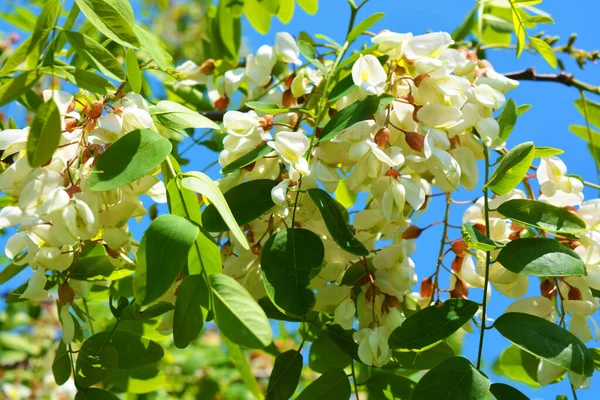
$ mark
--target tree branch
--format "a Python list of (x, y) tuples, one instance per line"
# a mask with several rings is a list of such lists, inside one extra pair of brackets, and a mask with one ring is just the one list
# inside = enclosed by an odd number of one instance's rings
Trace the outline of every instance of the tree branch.
[(555, 74), (540, 74), (536, 73), (534, 68), (529, 68), (521, 71), (503, 74), (508, 78), (520, 81), (540, 81), (561, 83), (561, 84), (581, 90), (600, 95), (600, 87), (591, 85), (587, 83), (575, 79), (574, 75), (570, 73), (562, 72)]

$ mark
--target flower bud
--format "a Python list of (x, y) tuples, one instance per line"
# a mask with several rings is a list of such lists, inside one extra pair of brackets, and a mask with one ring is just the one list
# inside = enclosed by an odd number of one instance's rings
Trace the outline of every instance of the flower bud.
[(67, 189), (67, 193), (71, 199), (77, 193), (81, 192), (81, 188), (80, 187), (76, 185), (72, 185)]
[(282, 104), (284, 108), (288, 108), (297, 105), (296, 100), (293, 95), (291, 90), (289, 89), (283, 93), (282, 98)]
[(416, 226), (412, 225), (410, 225), (402, 235), (402, 239), (415, 239), (419, 237), (422, 231), (422, 229)]
[(263, 129), (264, 131), (268, 131), (272, 129), (274, 125), (274, 120), (273, 115), (267, 114), (260, 118), (259, 119), (259, 124)]
[(406, 142), (411, 149), (420, 152), (422, 152), (424, 148), (424, 143), (425, 137), (415, 132), (410, 132), (406, 133), (405, 138)]
[(581, 246), (581, 243), (578, 241), (575, 240), (573, 241), (569, 244), (569, 246), (571, 250), (575, 250), (577, 247)]
[(425, 278), (421, 281), (420, 290), (420, 294), (422, 298), (431, 298), (433, 295), (433, 285), (434, 283), (431, 277), (427, 277), (429, 278)]
[(104, 246), (107, 253), (111, 258), (117, 259), (119, 258), (121, 253), (119, 249), (111, 249), (106, 245)]
[(100, 101), (95, 101), (90, 105), (86, 105), (83, 110), (83, 113), (92, 119), (99, 119), (102, 114), (103, 107), (103, 103)]
[(568, 293), (568, 300), (583, 300), (583, 298), (581, 292), (578, 288), (574, 287), (571, 287)]
[(464, 257), (463, 256), (459, 256), (457, 255), (452, 262), (451, 267), (454, 272), (459, 273), (460, 273), (462, 266)]
[(250, 231), (248, 231), (246, 235), (246, 237), (249, 243), (250, 242), (254, 242), (255, 238), (254, 232)]
[(71, 100), (71, 101), (68, 106), (66, 112), (68, 113), (72, 112), (75, 108), (75, 104), (74, 100)]
[(385, 176), (389, 176), (395, 178), (393, 179), (398, 179), (398, 178), (400, 175), (399, 171), (396, 170), (392, 168), (390, 168), (387, 172), (386, 170)]
[(73, 300), (75, 296), (75, 292), (74, 291), (70, 286), (66, 280), (65, 282), (59, 285), (58, 290), (58, 299), (61, 305), (66, 305), (72, 303)]
[(509, 234), (508, 239), (512, 241), (512, 240), (516, 240), (520, 238), (520, 232), (513, 232)]
[(201, 74), (208, 75), (212, 74), (215, 68), (215, 63), (214, 59), (207, 59), (207, 60), (203, 62), (200, 66), (198, 70)]
[(419, 87), (423, 80), (430, 77), (429, 74), (419, 74), (421, 75), (417, 75), (414, 79), (414, 83), (416, 87)]
[(104, 152), (104, 148), (101, 145), (97, 144), (92, 144), (86, 148), (82, 153), (81, 158), (81, 162), (84, 164), (88, 162), (91, 157), (92, 159), (92, 157), (96, 158)]
[(251, 248), (251, 250), (253, 254), (258, 256), (261, 255), (262, 251), (262, 247), (260, 243), (255, 243)]
[(256, 164), (256, 162), (253, 162), (249, 164), (246, 166), (242, 168), (247, 171), (251, 171), (255, 168)]
[(290, 89), (294, 80), (296, 76), (295, 72), (294, 74), (292, 74), (285, 79), (285, 86), (289, 89)]
[(450, 291), (450, 297), (453, 298), (467, 298), (468, 294), (468, 289), (466, 283), (462, 280), (457, 278), (454, 289)]
[(374, 138), (375, 143), (381, 148), (384, 148), (388, 146), (390, 141), (390, 136), (391, 134), (389, 129), (384, 127), (377, 132)]
[(328, 110), (328, 114), (329, 118), (334, 118), (332, 117), (336, 115), (338, 111), (337, 110), (333, 108), (329, 108)]
[(395, 308), (399, 310), (401, 310), (401, 304), (397, 297), (388, 295), (386, 295), (386, 303), (389, 308)]
[(76, 119), (72, 118), (66, 118), (65, 121), (65, 130), (69, 132), (71, 132), (76, 128), (78, 124)]
[(457, 256), (461, 256), (464, 252), (468, 250), (468, 246), (466, 244), (463, 240), (460, 240), (453, 243), (451, 249)]
[(540, 289), (541, 295), (551, 300), (552, 300), (556, 293), (556, 286), (554, 282), (555, 281), (551, 281), (547, 278), (542, 281), (540, 285)]
[(222, 111), (226, 111), (230, 101), (228, 97), (225, 95), (223, 95), (223, 96), (216, 100), (215, 102), (215, 106), (217, 110)]
[(149, 211), (149, 216), (151, 220), (153, 220), (157, 218), (158, 214), (158, 208), (156, 203), (154, 203), (150, 206)]
[(486, 229), (485, 225), (478, 223), (476, 224), (474, 224), (473, 227), (478, 230), (484, 235), (486, 235)]

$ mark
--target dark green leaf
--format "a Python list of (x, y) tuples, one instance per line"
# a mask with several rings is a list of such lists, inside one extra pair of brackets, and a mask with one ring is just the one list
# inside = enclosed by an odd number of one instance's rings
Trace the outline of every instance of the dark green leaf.
[(308, 287), (310, 282), (312, 270), (320, 266), (324, 258), (324, 247), (322, 241), (316, 234), (309, 230), (297, 228), (292, 228), (278, 232), (269, 238), (265, 244), (261, 256), (261, 262), (264, 284), (268, 295), (276, 306), (285, 312), (295, 316), (304, 316), (314, 307), (315, 297), (313, 291)]
[(477, 250), (488, 251), (492, 251), (505, 246), (503, 243), (497, 242), (490, 239), (472, 225), (463, 224), (461, 230), (463, 239), (467, 246), (473, 249)]
[(262, 309), (243, 286), (229, 276), (221, 274), (216, 274), (209, 277), (209, 283), (213, 293), (215, 319), (218, 327), (222, 334), (235, 343), (250, 348), (261, 348), (270, 344), (272, 340), (272, 333), (269, 321)]
[(340, 368), (334, 368), (327, 371), (303, 390), (296, 398), (296, 400), (349, 400), (351, 393), (351, 388), (349, 380), (344, 370)]
[[(224, 196), (238, 225), (243, 225), (249, 223), (262, 215), (271, 209), (275, 204), (271, 197), (271, 190), (277, 185), (277, 181), (266, 179), (260, 179), (242, 183), (232, 188), (225, 193)], [(204, 227), (210, 232), (223, 232), (229, 229), (223, 219), (214, 205), (210, 204), (202, 213), (202, 222)]]
[(88, 180), (88, 187), (95, 191), (105, 191), (120, 188), (135, 181), (154, 170), (170, 153), (172, 146), (169, 141), (151, 129), (138, 129), (128, 133), (112, 144), (99, 158)]
[(363, 100), (359, 100), (344, 108), (333, 116), (329, 122), (323, 128), (319, 141), (329, 140), (335, 138), (338, 134), (356, 123), (367, 119), (377, 112), (378, 109), (387, 105), (394, 99), (389, 95), (384, 95), (378, 96), (369, 96)]
[(53, 361), (52, 368), (54, 379), (57, 385), (61, 386), (70, 378), (72, 369), (71, 362), (67, 348), (64, 342), (60, 341)]
[(366, 31), (373, 25), (379, 21), (385, 14), (381, 12), (379, 12), (371, 15), (357, 25), (349, 32), (347, 37), (347, 41), (351, 43), (355, 40)]
[(188, 257), (188, 253), (195, 241), (199, 231), (196, 225), (184, 218), (170, 214), (164, 214), (153, 220), (143, 236), (137, 254), (137, 261), (136, 272), (134, 276), (134, 290), (137, 304), (146, 305), (158, 299), (169, 289), (186, 264)]
[(507, 339), (524, 350), (575, 373), (586, 376), (592, 376), (594, 369), (593, 358), (588, 348), (576, 336), (557, 325), (543, 318), (523, 313), (510, 312), (502, 315), (492, 325)]
[(27, 267), (27, 264), (19, 265), (14, 264), (16, 263), (9, 263), (0, 273), (0, 285), (8, 281)]
[(279, 355), (276, 359), (270, 376), (266, 394), (266, 400), (285, 400), (290, 399), (298, 386), (303, 364), (303, 357), (297, 350), (289, 350)]
[(17, 99), (26, 93), (38, 81), (41, 76), (40, 71), (36, 70), (24, 72), (13, 78), (8, 78), (2, 86), (0, 86), (0, 106), (5, 105)]
[(77, 69), (70, 77), (68, 74), (67, 78), (74, 84), (86, 90), (90, 91), (94, 93), (103, 94), (113, 93), (115, 89), (114, 85), (104, 77), (86, 70)]
[(27, 142), (27, 156), (30, 166), (37, 167), (44, 165), (50, 160), (59, 143), (62, 131), (62, 121), (61, 116), (55, 101), (51, 99), (39, 107), (32, 122)]
[(84, 248), (78, 260), (77, 268), (73, 269), (71, 276), (71, 278), (79, 280), (106, 280), (115, 269), (114, 264), (110, 261), (109, 256), (104, 246), (100, 244), (92, 244)]
[(221, 172), (226, 175), (251, 164), (267, 155), (274, 150), (266, 144), (262, 144), (256, 148), (245, 155), (237, 159), (224, 167)]
[(323, 373), (333, 368), (340, 368), (342, 369), (350, 365), (352, 358), (336, 344), (335, 340), (327, 330), (322, 330), (318, 337), (312, 344), (310, 348), (309, 359), (309, 367), (316, 372)]
[(78, 388), (85, 388), (93, 385), (103, 380), (106, 375), (108, 370), (117, 368), (119, 363), (118, 351), (112, 346), (102, 341), (98, 340), (97, 336), (92, 336), (85, 341), (82, 345), (77, 356), (75, 376), (75, 383)]
[(204, 274), (200, 275), (191, 275), (184, 277), (179, 287), (175, 307), (175, 311), (173, 321), (173, 337), (176, 348), (185, 348), (198, 337), (202, 329), (206, 315), (201, 306), (206, 305), (209, 301), (209, 288)]
[(513, 99), (509, 99), (504, 106), (503, 110), (498, 118), (499, 130), (499, 136), (502, 140), (506, 141), (512, 132), (516, 123), (518, 114), (516, 104)]
[(518, 185), (525, 176), (533, 160), (535, 153), (535, 148), (532, 142), (525, 142), (516, 146), (507, 154), (502, 159), (499, 165), (494, 172), (492, 176), (485, 186), (498, 195), (504, 195), (508, 193)]
[(488, 379), (471, 364), (467, 359), (460, 357), (453, 357), (444, 361), (424, 375), (417, 384), (411, 396), (411, 400), (480, 400), (484, 398), (490, 387), (490, 383)]
[(360, 256), (367, 256), (369, 253), (368, 249), (357, 239), (354, 236), (345, 220), (337, 203), (328, 193), (321, 189), (317, 188), (313, 189), (308, 189), (308, 193), (319, 209), (330, 234), (337, 244), (346, 251), (352, 254)]
[(529, 400), (529, 398), (521, 392), (511, 386), (501, 383), (495, 383), (490, 386), (490, 391), (494, 397), (498, 400)]
[(141, 93), (142, 87), (142, 74), (138, 62), (137, 57), (134, 50), (130, 48), (126, 53), (126, 66), (127, 80), (132, 90), (136, 93)]
[(586, 268), (580, 257), (577, 253), (555, 240), (546, 238), (522, 238), (510, 242), (501, 250), (496, 260), (510, 271), (524, 275), (537, 276), (543, 277), (548, 276), (583, 276), (587, 275)]
[(174, 309), (176, 307), (170, 302), (165, 301), (161, 301), (154, 304), (147, 308), (142, 311), (138, 309), (139, 307), (137, 304), (133, 303), (126, 307), (123, 311), (121, 317), (125, 320), (147, 321), (161, 315), (166, 313)]
[(333, 88), (330, 93), (328, 99), (329, 103), (334, 103), (341, 98), (348, 95), (359, 88), (354, 84), (353, 78), (351, 73), (338, 82)]
[(65, 31), (62, 33), (66, 36), (67, 40), (77, 53), (81, 57), (96, 69), (108, 77), (121, 81), (125, 79), (125, 75), (119, 61), (105, 48), (99, 44), (93, 39), (78, 32), (69, 31)]
[(81, 11), (90, 23), (106, 36), (112, 40), (124, 46), (133, 47), (138, 46), (139, 42), (134, 29), (135, 24), (133, 11), (129, 1), (123, 0), (75, 0)]
[(475, 25), (476, 19), (476, 13), (479, 7), (475, 5), (471, 10), (465, 18), (459, 27), (456, 28), (452, 34), (452, 37), (456, 43), (463, 40), (468, 36)]
[(379, 371), (369, 378), (366, 384), (369, 395), (374, 400), (400, 400), (409, 399), (416, 385), (416, 382), (404, 376), (388, 372)]
[(119, 398), (114, 394), (106, 390), (99, 388), (89, 388), (87, 389), (81, 389), (76, 393), (75, 400), (118, 400)]
[(410, 316), (397, 328), (393, 331), (389, 338), (390, 348), (394, 349), (413, 350), (417, 350), (429, 347), (445, 339), (458, 330), (474, 316), (478, 309), (478, 304), (469, 300), (459, 299), (450, 299), (438, 306), (430, 306), (423, 309)]
[(579, 233), (586, 230), (586, 225), (584, 221), (575, 214), (562, 208), (546, 203), (534, 200), (520, 199), (512, 199), (501, 204), (497, 209), (500, 214), (517, 222), (548, 231), (573, 234)]

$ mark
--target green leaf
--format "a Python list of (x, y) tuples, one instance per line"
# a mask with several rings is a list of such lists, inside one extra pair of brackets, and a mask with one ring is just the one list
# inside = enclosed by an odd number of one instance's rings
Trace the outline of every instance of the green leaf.
[(76, 393), (75, 400), (118, 400), (119, 398), (114, 394), (106, 390), (99, 388), (89, 388), (87, 389), (81, 389)]
[(263, 399), (263, 396), (253, 372), (248, 363), (247, 359), (239, 346), (228, 339), (224, 335), (221, 338), (226, 347), (232, 362), (235, 366), (240, 374), (246, 388), (251, 392), (255, 399)]
[[(277, 185), (277, 181), (266, 179), (260, 179), (242, 183), (228, 190), (224, 195), (228, 205), (236, 221), (239, 226), (249, 223), (269, 211), (275, 204), (271, 197), (271, 190)], [(227, 225), (219, 213), (214, 204), (210, 204), (202, 213), (202, 218), (203, 226), (210, 232), (223, 232), (228, 230)]]
[(142, 49), (150, 54), (150, 55), (157, 63), (161, 68), (166, 70), (168, 66), (168, 61), (172, 60), (171, 55), (162, 48), (160, 44), (158, 39), (151, 33), (147, 31), (144, 27), (138, 25), (134, 25), (134, 30), (139, 40)]
[(281, 0), (280, 8), (277, 14), (278, 19), (284, 24), (288, 24), (292, 19), (294, 14), (295, 4), (295, 0)]
[(512, 272), (524, 275), (545, 277), (550, 276), (586, 276), (587, 274), (585, 265), (578, 254), (569, 248), (552, 239), (544, 238), (522, 238), (510, 242), (502, 249), (498, 255), (497, 260), (503, 266)]
[(156, 303), (143, 310), (139, 310), (139, 305), (133, 303), (123, 309), (121, 316), (122, 319), (126, 320), (143, 321), (147, 321), (157, 317), (170, 311), (174, 310), (175, 306), (171, 302), (165, 301), (160, 301)]
[(526, 112), (533, 107), (531, 104), (524, 104), (517, 107), (517, 116), (520, 116)]
[(340, 368), (335, 368), (327, 371), (305, 388), (296, 398), (296, 400), (349, 400), (352, 391), (349, 380), (344, 370)]
[(298, 228), (291, 228), (278, 232), (270, 237), (265, 244), (261, 256), (261, 263), (264, 283), (268, 296), (279, 309), (294, 316), (304, 317), (314, 306), (315, 298), (313, 291), (308, 287), (310, 282), (312, 270), (322, 264), (324, 257), (324, 247), (322, 241), (316, 234), (309, 230)]
[(85, 246), (78, 260), (77, 268), (74, 269), (70, 277), (77, 280), (98, 280), (103, 281), (110, 276), (115, 269), (114, 264), (112, 263), (104, 245), (96, 243), (88, 246)]
[(209, 276), (209, 282), (213, 293), (215, 319), (220, 332), (233, 342), (249, 348), (264, 348), (272, 342), (272, 333), (269, 321), (262, 309), (243, 286), (229, 276), (221, 274), (217, 274)]
[(494, 31), (502, 33), (511, 33), (514, 31), (513, 27), (512, 22), (500, 17), (490, 14), (484, 14), (483, 19)]
[[(600, 103), (587, 99), (586, 98), (585, 104), (587, 107), (587, 113), (590, 123), (596, 127), (600, 128)], [(581, 115), (585, 118), (586, 112), (583, 100), (580, 98), (576, 100), (575, 99), (574, 104)], [(588, 136), (586, 131), (585, 135), (581, 137), (586, 140)], [(600, 140), (595, 140), (594, 143), (599, 143)], [(580, 127), (586, 130), (586, 127)]]
[(76, 69), (72, 75), (67, 75), (67, 79), (72, 83), (86, 90), (99, 94), (106, 94), (115, 92), (115, 88), (112, 83), (102, 76), (86, 70)]
[(271, 147), (266, 144), (262, 144), (256, 148), (245, 155), (240, 157), (224, 167), (221, 172), (226, 175), (236, 171), (237, 170), (253, 163), (267, 155), (273, 151)]
[(315, 203), (319, 209), (322, 217), (331, 235), (336, 243), (344, 250), (352, 254), (360, 256), (365, 256), (369, 255), (369, 251), (359, 240), (355, 238), (344, 218), (337, 202), (325, 191), (318, 188), (307, 190), (311, 198)]
[(387, 105), (392, 101), (392, 97), (386, 94), (379, 96), (367, 96), (366, 99), (357, 101), (338, 112), (331, 119), (323, 128), (319, 141), (329, 140), (335, 138), (338, 134), (356, 123), (367, 119), (377, 112), (378, 109)]
[[(586, 126), (576, 125), (570, 125), (569, 128), (570, 131), (580, 138), (591, 144), (593, 142), (595, 146), (600, 146), (600, 132), (592, 129), (588, 130)], [(591, 123), (591, 117), (590, 120)]]
[(536, 146), (535, 151), (535, 158), (539, 158), (548, 157), (559, 155), (564, 153), (564, 151), (560, 149), (546, 146)]
[(51, 99), (39, 107), (33, 120), (31, 126), (27, 141), (27, 155), (28, 161), (31, 167), (38, 167), (43, 165), (50, 161), (54, 152), (58, 147), (62, 131), (62, 119), (55, 101)]
[(508, 193), (518, 185), (525, 176), (532, 162), (535, 155), (535, 148), (532, 142), (525, 142), (516, 146), (507, 154), (501, 159), (500, 164), (496, 169), (490, 179), (485, 186), (498, 195), (504, 195)]
[(202, 329), (206, 316), (202, 309), (202, 305), (207, 304), (209, 295), (209, 288), (204, 275), (191, 275), (184, 277), (178, 289), (173, 320), (173, 337), (175, 346), (179, 348), (185, 348), (198, 337)]
[(137, 254), (137, 261), (136, 272), (134, 276), (134, 291), (137, 304), (146, 305), (156, 300), (169, 290), (175, 280), (186, 264), (188, 257), (188, 253), (195, 241), (199, 231), (196, 225), (184, 218), (175, 215), (165, 214), (154, 219), (143, 236)]
[(323, 64), (317, 57), (315, 49), (310, 43), (303, 41), (299, 41), (298, 45), (300, 52), (306, 59), (318, 69), (325, 74), (328, 74), (328, 69)]
[(75, 0), (81, 11), (93, 26), (110, 39), (124, 46), (133, 47), (139, 46), (139, 42), (134, 28), (135, 24), (133, 11), (129, 1), (123, 0)]
[(41, 45), (46, 42), (49, 32), (48, 28), (44, 30), (35, 32), (28, 38), (21, 43), (6, 60), (0, 70), (0, 75), (6, 75), (13, 71), (22, 63), (30, 58), (37, 60), (37, 56), (39, 56), (39, 50)]
[(530, 42), (532, 45), (544, 59), (552, 68), (556, 68), (557, 64), (557, 60), (556, 55), (554, 51), (550, 45), (545, 41), (539, 38), (535, 37), (529, 37)]
[(85, 341), (82, 345), (77, 356), (75, 375), (75, 383), (78, 388), (87, 388), (103, 380), (106, 375), (108, 370), (117, 368), (119, 361), (117, 350), (112, 346), (100, 341), (96, 336), (92, 336)]
[(177, 130), (191, 128), (199, 128), (220, 129), (218, 125), (206, 117), (184, 106), (174, 102), (166, 100), (158, 102), (151, 112), (151, 115), (162, 125), (168, 128)]
[(551, 363), (578, 374), (586, 376), (592, 376), (594, 369), (593, 358), (587, 347), (576, 336), (555, 324), (543, 318), (527, 314), (510, 312), (502, 315), (492, 325), (507, 339), (522, 349)]
[(246, 249), (249, 249), (247, 239), (235, 220), (224, 196), (216, 184), (206, 175), (200, 172), (190, 172), (183, 175), (181, 183), (185, 188), (201, 194), (211, 202), (216, 208), (228, 227), (232, 234), (241, 246)]
[(229, 5), (230, 0), (219, 0), (217, 8), (217, 14), (216, 18), (219, 34), (218, 39), (223, 45), (226, 51), (227, 59), (229, 59), (237, 61), (238, 57), (238, 49), (235, 43), (239, 43), (239, 38), (236, 37), (240, 35), (239, 29), (236, 29), (236, 19), (232, 16), (232, 11)]
[(298, 385), (303, 365), (303, 359), (302, 354), (295, 350), (289, 350), (276, 357), (269, 381), (266, 393), (266, 400), (286, 400), (291, 398)]
[(480, 231), (473, 226), (474, 225), (463, 224), (461, 230), (462, 235), (463, 239), (467, 245), (469, 247), (476, 250), (488, 251), (492, 251), (505, 246), (505, 244), (498, 242), (494, 241), (490, 239)]
[(586, 230), (586, 224), (580, 217), (573, 213), (560, 207), (539, 201), (523, 199), (512, 199), (503, 203), (497, 208), (497, 212), (514, 221), (548, 231), (563, 233), (576, 234)]
[(332, 89), (329, 95), (328, 99), (329, 103), (334, 103), (341, 98), (350, 94), (359, 88), (354, 84), (353, 78), (351, 73), (338, 82)]
[(26, 71), (15, 77), (9, 78), (0, 88), (0, 106), (3, 106), (17, 99), (29, 91), (30, 88), (37, 83), (37, 82), (42, 75), (38, 69), (30, 71)]
[(452, 34), (452, 38), (457, 42), (464, 40), (470, 34), (472, 30), (475, 25), (476, 19), (476, 13), (478, 9), (478, 6), (474, 6), (471, 10), (468, 15), (464, 19), (460, 26), (455, 29)]
[(509, 99), (504, 106), (502, 112), (498, 118), (499, 130), (499, 137), (504, 141), (506, 141), (512, 132), (516, 123), (518, 114), (516, 104), (513, 99)]
[(347, 41), (350, 43), (354, 42), (356, 39), (376, 23), (382, 18), (386, 15), (382, 12), (378, 12), (371, 15), (354, 27), (348, 34)]
[(264, 35), (266, 35), (269, 31), (271, 20), (271, 15), (268, 14), (261, 5), (259, 0), (245, 0), (244, 9), (244, 13), (252, 26), (255, 30)]
[(137, 57), (134, 50), (130, 48), (126, 53), (126, 60), (125, 58), (126, 66), (127, 80), (132, 90), (136, 93), (141, 93), (142, 87), (142, 74), (138, 62)]
[(55, 381), (57, 385), (61, 386), (70, 378), (71, 374), (71, 362), (67, 348), (64, 342), (60, 341), (52, 365), (52, 370)]
[(502, 383), (495, 383), (490, 386), (490, 391), (494, 397), (498, 400), (529, 400), (529, 398), (521, 392), (513, 387)]
[(459, 329), (473, 317), (478, 309), (478, 304), (469, 300), (461, 299), (449, 299), (440, 305), (427, 307), (415, 313), (405, 320), (401, 325), (393, 331), (389, 338), (390, 349), (415, 350), (427, 348), (438, 343), (448, 337)]
[(3, 270), (0, 273), (0, 285), (3, 284), (8, 281), (27, 267), (27, 264), (20, 265), (16, 265), (14, 262), (5, 266)]
[(104, 379), (105, 385), (117, 388), (132, 394), (140, 394), (153, 392), (166, 386), (166, 375), (154, 365), (150, 365), (144, 367), (126, 370), (115, 370), (109, 371), (106, 378)]
[(61, 32), (66, 36), (67, 40), (80, 57), (86, 61), (96, 69), (108, 77), (114, 79), (123, 81), (125, 79), (125, 75), (119, 62), (108, 50), (91, 38), (78, 32), (68, 31)]
[(537, 370), (539, 363), (539, 359), (527, 352), (512, 344), (504, 350), (494, 365), (494, 373), (505, 376), (512, 380), (524, 383), (532, 387), (539, 387), (540, 385), (537, 381)]
[(126, 134), (111, 145), (99, 158), (88, 180), (88, 187), (95, 191), (105, 191), (120, 188), (133, 182), (151, 172), (165, 159), (172, 149), (171, 143), (166, 139), (151, 129), (137, 129)]
[(156, 363), (162, 359), (164, 355), (164, 350), (158, 343), (138, 334), (123, 330), (115, 330), (114, 332), (104, 331), (93, 335), (90, 339), (94, 338), (94, 341), (100, 344), (106, 343), (114, 348), (119, 355), (117, 369), (121, 370), (128, 370), (135, 369), (151, 365)]
[(513, 25), (517, 41), (516, 51), (518, 58), (521, 54), (525, 45), (526, 33), (521, 21), (520, 16), (513, 6), (513, 8), (511, 12)]
[(411, 400), (479, 400), (484, 398), (490, 387), (490, 383), (488, 379), (471, 364), (467, 359), (460, 357), (453, 357), (444, 361), (424, 375), (417, 384), (411, 396)]
[(324, 373), (329, 370), (335, 368), (342, 369), (350, 365), (352, 358), (337, 345), (334, 339), (327, 330), (322, 330), (316, 340), (312, 344), (310, 348), (309, 359), (309, 366), (314, 372)]
[(344, 208), (349, 209), (355, 204), (357, 196), (354, 192), (350, 191), (347, 185), (346, 180), (340, 180), (337, 187), (335, 191), (335, 195), (336, 199)]
[(409, 399), (416, 385), (416, 382), (404, 376), (390, 372), (378, 371), (368, 379), (366, 385), (369, 396), (373, 398), (373, 400), (396, 400)]
[(550, 16), (546, 15), (534, 15), (536, 16), (531, 16), (527, 17), (524, 21), (525, 23), (529, 23), (538, 24), (536, 23), (545, 24), (554, 24), (554, 21)]
[(297, 0), (298, 5), (307, 13), (311, 15), (313, 15), (317, 13), (318, 9), (318, 0)]

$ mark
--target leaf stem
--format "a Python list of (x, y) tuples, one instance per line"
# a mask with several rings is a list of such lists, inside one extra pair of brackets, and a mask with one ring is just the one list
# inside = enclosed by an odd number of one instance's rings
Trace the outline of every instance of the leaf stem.
[(442, 262), (444, 258), (444, 253), (445, 247), (447, 240), (448, 224), (450, 212), (451, 200), (451, 194), (446, 192), (446, 202), (445, 213), (443, 223), (443, 230), (436, 268), (434, 282), (434, 292), (432, 295), (432, 301), (434, 293), (437, 293), (437, 298), (439, 301), (439, 273)]
[(354, 362), (354, 360), (352, 360), (351, 365), (351, 373), (353, 380), (354, 388), (356, 399), (360, 399), (358, 389), (357, 379), (355, 371)]

